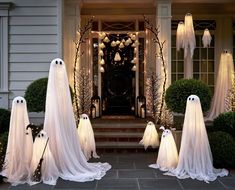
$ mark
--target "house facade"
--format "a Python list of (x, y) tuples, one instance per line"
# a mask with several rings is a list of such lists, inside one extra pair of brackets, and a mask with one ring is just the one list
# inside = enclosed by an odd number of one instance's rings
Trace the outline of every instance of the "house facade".
[[(0, 107), (11, 109), (11, 102), (15, 96), (23, 96), (28, 85), (33, 81), (43, 77), (47, 77), (51, 60), (57, 57), (63, 58), (66, 64), (70, 84), (73, 86), (73, 77), (75, 53), (75, 42), (77, 38), (77, 31), (85, 25), (90, 18), (94, 15), (94, 21), (90, 32), (81, 48), (81, 54), (78, 69), (84, 68), (88, 71), (90, 80), (92, 84), (90, 94), (97, 95), (105, 101), (106, 114), (118, 114), (124, 110), (130, 110), (125, 114), (131, 114), (135, 106), (135, 101), (138, 96), (146, 96), (146, 79), (152, 71), (162, 75), (162, 67), (156, 55), (157, 49), (152, 33), (144, 28), (144, 14), (154, 26), (159, 28), (159, 37), (161, 41), (165, 41), (164, 48), (164, 57), (166, 61), (167, 77), (167, 85), (181, 78), (192, 78), (199, 79), (209, 85), (210, 89), (214, 91), (217, 69), (220, 59), (220, 55), (225, 49), (232, 53), (235, 48), (235, 2), (231, 0), (123, 0), (116, 1), (108, 0), (22, 0), (0, 0), (0, 100)], [(191, 13), (193, 17), (196, 40), (196, 47), (191, 65), (187, 65), (182, 50), (176, 51), (176, 31), (178, 23), (184, 20), (185, 13)], [(110, 42), (119, 40), (125, 42), (130, 35), (135, 35), (138, 42), (136, 49), (127, 47), (125, 52), (115, 49), (110, 45), (106, 49), (103, 56), (106, 63), (102, 66), (100, 62), (100, 54), (101, 32), (109, 37)], [(208, 27), (212, 37), (212, 41), (209, 48), (203, 48), (202, 39), (203, 32)], [(113, 61), (117, 52), (119, 52), (121, 59), (126, 67), (117, 66)], [(30, 117), (36, 119), (42, 115), (32, 113)], [(134, 69), (130, 63), (133, 59), (133, 55), (136, 59)], [(113, 112), (117, 106), (121, 108)]]

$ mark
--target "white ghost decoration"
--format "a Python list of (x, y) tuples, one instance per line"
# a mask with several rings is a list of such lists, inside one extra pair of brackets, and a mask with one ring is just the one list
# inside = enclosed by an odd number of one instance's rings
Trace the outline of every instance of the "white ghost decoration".
[(11, 114), (9, 131), (7, 147), (5, 161), (3, 166), (3, 170), (0, 174), (8, 178), (6, 180), (14, 185), (25, 183), (29, 178), (30, 173), (29, 169), (32, 156), (33, 141), (31, 128), (27, 128), (29, 121), (26, 102), (23, 97), (19, 96), (13, 99)]
[(212, 38), (208, 29), (205, 29), (203, 35), (202, 39), (203, 45), (204, 48), (209, 47), (210, 47), (210, 45)]
[[(31, 172), (31, 180), (35, 170), (36, 170), (42, 156), (43, 155), (43, 159), (41, 169), (41, 181), (46, 184), (51, 185), (56, 185), (57, 180), (59, 176), (59, 172), (56, 166), (54, 158), (50, 150), (49, 143), (50, 143), (50, 139), (47, 144), (48, 137), (45, 131), (41, 130), (37, 135), (34, 142), (33, 147), (33, 155), (30, 168)], [(30, 180), (28, 184), (33, 185), (40, 182), (35, 182)], [(44, 152), (44, 156), (43, 153), (43, 151)]]
[(176, 35), (176, 48), (178, 52), (180, 49), (180, 48), (184, 48), (185, 31), (185, 28), (184, 21), (183, 23), (182, 21), (178, 23)]
[(87, 160), (89, 160), (92, 156), (95, 158), (99, 158), (99, 157), (96, 152), (96, 148), (94, 134), (92, 126), (90, 121), (88, 115), (84, 114), (82, 114), (80, 118), (79, 124), (78, 127), (78, 135), (81, 147), (82, 150)]
[(46, 106), (45, 115), (44, 128), (50, 140), (49, 146), (54, 157), (61, 179), (82, 182), (87, 181), (91, 181), (95, 179), (101, 179), (105, 174), (111, 167), (108, 163), (88, 163), (81, 149), (78, 137), (72, 103), (70, 92), (68, 79), (66, 71), (66, 66), (63, 60), (59, 58), (55, 58), (57, 59), (52, 60), (50, 67), (48, 82), (46, 100)]
[(148, 122), (146, 127), (144, 133), (142, 140), (141, 139), (140, 144), (143, 144), (145, 149), (147, 149), (148, 146), (152, 146), (152, 148), (157, 148), (155, 147), (159, 146), (159, 138), (158, 133), (155, 126), (153, 122), (149, 121), (151, 122)]
[(204, 121), (199, 97), (195, 95), (191, 95), (187, 98), (187, 102), (185, 115), (182, 134), (181, 144), (178, 163), (177, 167), (173, 170), (171, 170), (165, 174), (175, 176), (181, 179), (190, 178), (199, 180), (207, 182), (216, 180), (219, 175), (220, 177), (228, 175), (228, 171), (224, 169), (215, 169), (213, 166), (213, 160)]
[(159, 148), (158, 155), (157, 159), (156, 164), (153, 164), (149, 165), (149, 167), (159, 169), (162, 171), (167, 171), (176, 168), (178, 161), (178, 153), (174, 138), (171, 131), (168, 129), (163, 128), (165, 127), (160, 127), (163, 131), (161, 138), (160, 146)]

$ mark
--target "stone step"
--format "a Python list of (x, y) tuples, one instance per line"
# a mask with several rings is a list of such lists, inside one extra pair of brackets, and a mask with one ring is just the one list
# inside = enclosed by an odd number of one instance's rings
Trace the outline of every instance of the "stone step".
[(139, 144), (139, 142), (97, 142), (96, 145), (97, 149), (102, 148), (109, 148), (107, 149), (114, 148), (128, 148), (126, 149), (131, 148), (143, 148), (144, 150), (144, 146)]
[(142, 137), (143, 135), (143, 133), (135, 132), (137, 133), (129, 132), (125, 133), (119, 132), (96, 132), (95, 135), (96, 139), (98, 137), (114, 137), (125, 138), (129, 137), (127, 138), (136, 137)]

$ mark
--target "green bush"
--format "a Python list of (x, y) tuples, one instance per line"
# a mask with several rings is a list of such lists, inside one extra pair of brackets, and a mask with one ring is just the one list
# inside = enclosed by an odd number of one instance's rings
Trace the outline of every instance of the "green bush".
[(8, 131), (9, 130), (10, 116), (10, 111), (9, 111), (5, 109), (1, 109), (0, 107), (0, 134), (1, 134)]
[(27, 102), (27, 106), (29, 111), (32, 112), (38, 112), (45, 111), (46, 94), (47, 88), (47, 84), (48, 78), (43, 78), (36, 80), (31, 83), (27, 88), (25, 94), (25, 98)]
[[(29, 112), (44, 112), (45, 110), (46, 97), (47, 87), (48, 78), (43, 78), (36, 80), (31, 83), (27, 88), (25, 94), (25, 98), (27, 102), (27, 107)], [(71, 87), (70, 88), (71, 98), (73, 98), (73, 93)]]
[(217, 131), (218, 132), (213, 132), (208, 134), (210, 145), (213, 157), (213, 163), (215, 167), (221, 167), (230, 168), (234, 168), (235, 166), (235, 142), (231, 135), (225, 132)]
[(8, 136), (8, 132), (5, 132), (1, 134), (0, 137), (0, 170), (2, 170), (2, 167), (4, 162), (7, 146)]
[(196, 95), (200, 98), (203, 112), (205, 112), (209, 110), (211, 102), (211, 98), (212, 98), (211, 92), (208, 86), (202, 82), (198, 80), (192, 79), (180, 79), (171, 84), (167, 90), (166, 91), (166, 95), (165, 99), (167, 106), (171, 111), (179, 113), (183, 113), (185, 112), (187, 97), (193, 94)]
[(213, 122), (214, 130), (227, 132), (228, 133), (233, 136), (234, 140), (235, 138), (235, 112), (224, 112), (226, 113), (222, 113), (216, 118), (215, 118)]

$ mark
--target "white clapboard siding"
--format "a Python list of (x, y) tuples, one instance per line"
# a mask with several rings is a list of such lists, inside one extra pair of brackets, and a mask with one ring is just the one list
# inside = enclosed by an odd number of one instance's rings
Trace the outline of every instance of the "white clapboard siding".
[(57, 54), (53, 53), (34, 53), (30, 54), (30, 53), (19, 54), (11, 53), (10, 56), (10, 62), (46, 62), (50, 63), (50, 61), (57, 57)]
[(12, 62), (10, 65), (9, 71), (11, 72), (15, 72), (19, 71), (18, 72), (22, 71), (22, 72), (24, 71), (35, 72), (39, 71), (37, 72), (48, 72), (49, 70), (50, 64), (47, 62), (40, 62), (36, 63), (34, 62), (24, 63)]
[(20, 44), (15, 45), (17, 44), (12, 45), (11, 43), (10, 48), (10, 53), (57, 53), (57, 45), (55, 44), (45, 44), (47, 45), (43, 44), (39, 44), (35, 45), (36, 44), (24, 44), (18, 45)]
[[(17, 96), (24, 96), (26, 88), (35, 80), (41, 78), (48, 77), (48, 73), (51, 60), (58, 56), (58, 9), (58, 0), (0, 0), (0, 2), (13, 2), (14, 8), (9, 11), (9, 82), (9, 108), (11, 108), (12, 100)], [(44, 116), (42, 115), (37, 116), (37, 114), (32, 117), (38, 120)]]
[(31, 34), (38, 34), (42, 35), (51, 34), (57, 34), (57, 26), (11, 26), (10, 28), (10, 32), (8, 33), (13, 34), (22, 34), (26, 35)]
[(11, 35), (10, 40), (10, 44), (35, 44), (33, 45), (42, 44), (55, 44), (56, 46), (57, 42), (57, 34), (53, 34), (43, 35), (40, 34), (36, 35), (25, 35), (18, 34), (14, 35)]
[(33, 26), (39, 26), (37, 25), (46, 26), (55, 26), (57, 23), (57, 17), (55, 16), (32, 16), (28, 17), (24, 16), (19, 16), (21, 17), (11, 17), (10, 20), (9, 25), (12, 26), (21, 26), (19, 25), (26, 26), (26, 25)]

